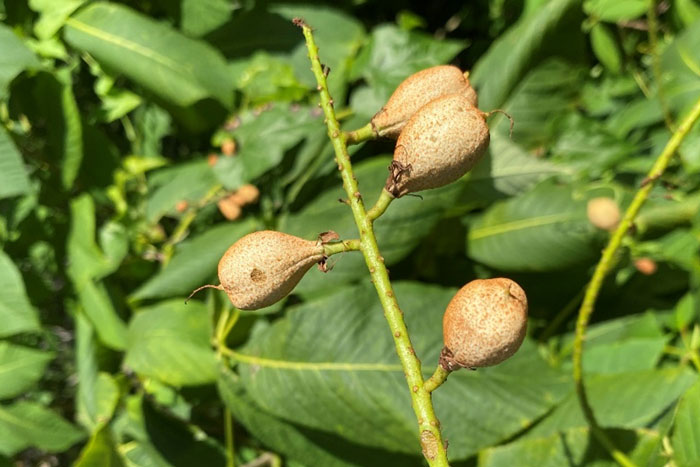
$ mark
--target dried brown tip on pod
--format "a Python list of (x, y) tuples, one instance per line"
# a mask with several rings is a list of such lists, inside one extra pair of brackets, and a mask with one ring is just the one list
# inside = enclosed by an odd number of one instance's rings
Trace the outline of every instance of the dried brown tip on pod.
[(462, 287), (449, 303), (443, 318), (443, 334), (445, 347), (440, 362), (447, 370), (453, 370), (461, 367), (474, 368), (496, 365), (513, 355), (523, 342), (526, 333), (528, 308), (525, 292), (518, 284), (508, 278), (495, 278), (484, 280), (475, 280)]
[(458, 67), (445, 65), (428, 68), (411, 75), (400, 84), (391, 96), (384, 107), (372, 118), (371, 123), (379, 135), (392, 138), (396, 138), (412, 116), (423, 106), (433, 100), (444, 95), (462, 93), (473, 106), (477, 107), (477, 96), (475, 90), (471, 87), (467, 77)]
[(401, 133), (397, 141), (389, 177), (385, 188), (396, 197), (423, 190), (444, 186), (460, 178), (474, 166), (485, 152), (490, 140), (489, 130), (485, 118), (485, 114), (475, 107), (464, 94), (453, 94), (435, 99), (420, 109), (410, 120)]
[(225, 253), (218, 264), (218, 274), (222, 287), (235, 307), (240, 309), (251, 310), (262, 308), (273, 304), (289, 294), (309, 269), (315, 264), (324, 259), (323, 246), (315, 241), (309, 241), (290, 235), (274, 231), (259, 231), (247, 235), (238, 240)]
[(587, 216), (590, 222), (596, 227), (605, 230), (611, 231), (616, 229), (620, 221), (621, 217), (620, 210), (617, 204), (613, 199), (606, 197), (597, 197), (588, 201), (587, 208)]

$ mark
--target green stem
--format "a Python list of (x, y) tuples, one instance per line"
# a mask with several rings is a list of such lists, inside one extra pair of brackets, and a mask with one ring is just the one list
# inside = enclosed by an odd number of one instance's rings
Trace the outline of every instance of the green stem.
[(424, 384), (424, 388), (427, 392), (431, 393), (445, 382), (451, 371), (446, 370), (441, 364), (438, 364), (436, 370), (430, 378), (426, 380)]
[(367, 215), (371, 221), (375, 220), (383, 214), (391, 203), (395, 198), (395, 197), (384, 188), (383, 188), (379, 197), (375, 204), (367, 213)]
[(325, 244), (323, 245), (324, 249), (324, 255), (329, 256), (340, 253), (351, 251), (359, 251), (361, 248), (361, 240), (357, 239), (350, 240), (343, 240), (343, 241)]
[(360, 143), (369, 140), (377, 139), (378, 135), (371, 122), (356, 130), (347, 132), (342, 132), (344, 137), (347, 145), (359, 144)]
[(234, 435), (233, 430), (232, 414), (228, 408), (226, 407), (224, 416), (225, 440), (227, 455), (226, 467), (234, 467), (235, 465)]
[(587, 397), (583, 379), (582, 357), (583, 353), (583, 344), (587, 326), (594, 309), (595, 302), (605, 277), (613, 266), (616, 252), (620, 247), (624, 238), (633, 224), (635, 217), (648, 197), (654, 183), (664, 172), (681, 143), (700, 116), (700, 100), (698, 100), (690, 112), (675, 132), (649, 172), (642, 187), (638, 191), (626, 211), (622, 220), (607, 245), (588, 285), (579, 312), (576, 327), (573, 356), (573, 375), (578, 399), (584, 414), (594, 434), (620, 465), (627, 466), (634, 465), (624, 454), (615, 448), (598, 424)]
[(336, 159), (354, 218), (360, 234), (361, 249), (381, 303), (394, 340), (397, 353), (404, 371), (412, 402), (413, 409), (418, 420), (420, 440), (425, 458), (430, 466), (448, 466), (447, 453), (441, 434), (439, 421), (435, 415), (430, 392), (425, 390), (420, 361), (417, 357), (411, 343), (403, 315), (393, 291), (383, 259), (379, 251), (371, 220), (368, 216), (354, 176), (344, 134), (340, 130), (328, 89), (324, 68), (321, 64), (311, 28), (299, 18), (293, 21), (301, 28), (305, 37), (313, 72), (316, 78), (320, 94), (321, 106), (325, 114), (328, 132), (335, 151)]

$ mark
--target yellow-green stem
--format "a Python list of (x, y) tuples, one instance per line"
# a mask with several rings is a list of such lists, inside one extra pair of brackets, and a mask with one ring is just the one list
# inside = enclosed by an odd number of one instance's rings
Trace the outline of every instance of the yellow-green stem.
[(395, 198), (392, 194), (387, 191), (386, 188), (383, 188), (378, 199), (373, 207), (367, 211), (367, 215), (371, 221), (375, 220), (383, 214), (391, 203)]
[(403, 368), (411, 397), (413, 409), (418, 420), (419, 434), (424, 455), (430, 466), (448, 466), (447, 454), (441, 434), (439, 422), (435, 415), (430, 392), (425, 390), (420, 361), (417, 357), (410, 340), (407, 328), (389, 279), (388, 273), (378, 247), (371, 220), (368, 216), (353, 173), (349, 154), (347, 149), (345, 136), (341, 131), (334, 112), (332, 100), (328, 90), (325, 69), (321, 64), (311, 28), (300, 19), (295, 19), (294, 23), (301, 27), (305, 37), (313, 72), (316, 78), (319, 90), (322, 108), (325, 114), (328, 133), (333, 145), (344, 188), (348, 196), (350, 206), (360, 235), (361, 249), (380, 300), (395, 343), (396, 350)]
[(451, 371), (446, 370), (441, 364), (438, 364), (436, 370), (430, 378), (425, 381), (424, 386), (425, 390), (431, 393), (445, 382)]
[(681, 143), (700, 116), (700, 100), (698, 100), (671, 138), (649, 172), (642, 186), (638, 191), (626, 211), (623, 218), (603, 252), (601, 258), (587, 287), (582, 304), (579, 310), (575, 335), (573, 357), (573, 375), (578, 399), (584, 414), (594, 434), (619, 464), (626, 467), (634, 465), (623, 453), (616, 449), (605, 433), (598, 424), (587, 397), (583, 379), (582, 357), (583, 353), (583, 343), (587, 326), (594, 309), (594, 305), (606, 274), (610, 271), (614, 264), (615, 255), (628, 231), (632, 227), (635, 217), (648, 197), (654, 183), (664, 172)]
[(230, 410), (227, 407), (224, 414), (225, 440), (227, 455), (226, 467), (235, 467), (235, 456), (234, 439), (232, 417)]
[(324, 250), (324, 255), (329, 256), (340, 253), (351, 251), (359, 251), (361, 248), (361, 241), (358, 239), (354, 239), (350, 240), (345, 240), (337, 242), (324, 244), (323, 246)]
[(369, 140), (377, 139), (378, 135), (376, 131), (371, 122), (356, 130), (347, 132), (342, 132), (344, 137), (347, 145), (359, 144), (360, 143)]

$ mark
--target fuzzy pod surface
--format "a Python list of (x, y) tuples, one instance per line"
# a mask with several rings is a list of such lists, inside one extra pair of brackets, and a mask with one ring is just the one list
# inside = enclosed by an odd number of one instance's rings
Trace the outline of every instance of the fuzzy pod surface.
[(396, 138), (412, 116), (422, 107), (431, 101), (439, 97), (450, 94), (464, 94), (473, 106), (477, 107), (477, 94), (470, 84), (468, 79), (460, 69), (454, 66), (443, 65), (425, 69), (411, 75), (400, 84), (391, 96), (384, 107), (372, 118), (371, 123), (379, 135), (392, 138)]
[(319, 242), (305, 240), (298, 237), (274, 231), (259, 231), (247, 235), (238, 240), (225, 252), (218, 265), (218, 274), (222, 288), (227, 294), (233, 305), (240, 309), (251, 310), (262, 308), (273, 304), (289, 294), (310, 268), (324, 258), (323, 246)]
[(453, 182), (461, 177), (474, 166), (485, 152), (489, 144), (490, 136), (484, 113), (474, 106), (464, 94), (453, 94), (438, 98), (425, 105), (411, 118), (402, 131), (397, 141), (386, 189), (397, 198), (409, 193), (443, 186)]
[(449, 303), (443, 318), (443, 330), (444, 344), (450, 356), (450, 370), (460, 367), (475, 368), (496, 365), (513, 355), (521, 345), (526, 334), (527, 322), (527, 300), (524, 290), (515, 282), (506, 278), (495, 278), (470, 282), (460, 289)]

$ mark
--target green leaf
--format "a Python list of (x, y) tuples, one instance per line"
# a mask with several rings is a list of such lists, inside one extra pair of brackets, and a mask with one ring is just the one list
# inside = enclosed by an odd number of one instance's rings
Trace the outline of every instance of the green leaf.
[(213, 170), (226, 188), (235, 189), (245, 183), (253, 180), (269, 170), (279, 165), (286, 151), (292, 148), (317, 128), (323, 126), (321, 114), (309, 107), (282, 104), (276, 106), (257, 115), (250, 113), (243, 116), (243, 123), (232, 133), (236, 142), (237, 152), (235, 157), (221, 157)]
[[(10, 83), (19, 73), (28, 68), (39, 67), (39, 62), (36, 57), (14, 33), (10, 27), (5, 24), (0, 23), (0, 98), (4, 98), (7, 93), (7, 89)], [(7, 152), (0, 149), (0, 154)], [(4, 170), (0, 170), (0, 174), (4, 172)], [(0, 183), (1, 187), (5, 183)]]
[(109, 426), (104, 426), (94, 433), (82, 451), (77, 461), (75, 462), (74, 467), (123, 467), (125, 464), (121, 456), (115, 447), (115, 443)]
[(207, 98), (215, 98), (228, 108), (232, 102), (232, 85), (224, 59), (217, 51), (204, 43), (188, 38), (165, 24), (159, 23), (128, 8), (117, 4), (95, 3), (83, 9), (67, 20), (65, 39), (72, 46), (95, 57), (105, 67), (123, 74), (155, 95), (177, 106), (185, 107)]
[(495, 41), (488, 51), (478, 61), (470, 78), (479, 94), (479, 107), (488, 110), (500, 107), (506, 100), (513, 89), (518, 85), (529, 69), (533, 68), (543, 57), (559, 56), (572, 58), (572, 62), (584, 55), (583, 38), (580, 29), (580, 2), (576, 0), (551, 0), (533, 13), (526, 16)]
[(10, 136), (3, 126), (0, 129), (0, 199), (26, 194), (30, 192), (29, 179), (21, 156)]
[(179, 244), (170, 262), (157, 274), (153, 276), (132, 294), (132, 299), (138, 300), (186, 295), (196, 288), (202, 285), (216, 276), (217, 265), (223, 254), (235, 241), (254, 230), (256, 224), (249, 219), (244, 221), (217, 225), (198, 235)]
[(138, 314), (131, 321), (129, 327), (128, 344), (125, 363), (139, 373), (159, 379), (164, 382), (176, 386), (199, 385), (213, 382), (217, 377), (216, 359), (210, 343), (211, 334), (209, 313), (204, 305), (194, 301), (185, 306), (181, 300), (165, 301), (152, 307), (140, 309)]
[(93, 433), (98, 426), (98, 417), (96, 389), (98, 374), (98, 346), (94, 328), (84, 313), (78, 308), (73, 310), (75, 317), (75, 351), (76, 371), (78, 383), (77, 392), (75, 400), (76, 410), (76, 421)]
[(39, 18), (34, 25), (34, 32), (39, 39), (47, 39), (53, 36), (65, 23), (67, 18), (79, 7), (87, 1), (85, 0), (29, 0), (29, 7), (39, 14)]
[[(414, 415), (410, 409), (410, 400), (391, 336), (387, 333), (385, 320), (372, 285), (366, 284), (353, 288), (344, 288), (334, 294), (299, 306), (268, 328), (254, 335), (248, 344), (235, 356), (246, 392), (263, 411), (308, 429), (323, 431), (355, 443), (412, 455), (419, 451)], [(566, 377), (550, 370), (538, 355), (534, 346), (528, 342), (508, 364), (475, 372), (457, 372), (433, 397), (444, 428), (446, 438), (464, 440), (450, 449), (452, 459), (465, 458), (484, 447), (507, 438), (530, 424), (549, 409), (564, 392)], [(394, 291), (402, 304), (415, 349), (425, 362), (436, 362), (442, 345), (440, 317), (454, 290), (412, 283), (398, 282)], [(426, 365), (426, 373), (434, 364)]]
[(199, 37), (215, 30), (227, 22), (231, 16), (232, 10), (232, 5), (226, 0), (185, 0), (181, 2), (180, 9), (181, 29), (190, 36)]
[(49, 361), (53, 359), (53, 354), (49, 352), (41, 351), (0, 341), (0, 399), (5, 399), (13, 397), (20, 394), (33, 385), (41, 378)]
[(33, 331), (39, 330), (40, 326), (37, 314), (26, 295), (26, 290), (20, 272), (9, 257), (4, 251), (0, 250), (0, 322), (2, 322), (2, 326), (0, 326), (0, 337), (8, 336), (22, 332)]
[(71, 228), (68, 236), (67, 247), (69, 260), (68, 273), (75, 282), (79, 282), (84, 279), (94, 279), (103, 277), (114, 271), (118, 265), (111, 262), (103, 253), (97, 245), (95, 238), (95, 207), (92, 199), (89, 195), (85, 194), (74, 199), (71, 203)]
[[(618, 465), (609, 455), (604, 447), (599, 444), (591, 434), (588, 428), (576, 428), (541, 438), (520, 440), (501, 446), (491, 447), (480, 452), (478, 458), (480, 467), (508, 467), (516, 465), (528, 465), (542, 467), (557, 467), (567, 465), (594, 465), (598, 467), (608, 466), (613, 467)], [(616, 447), (626, 452), (633, 450), (630, 454), (630, 459), (638, 465), (651, 465), (647, 463), (649, 447), (659, 442), (659, 435), (648, 430), (640, 430), (636, 432), (620, 431), (609, 433)]]
[(590, 31), (591, 46), (594, 53), (598, 59), (607, 69), (616, 74), (622, 71), (623, 58), (619, 49), (617, 41), (613, 33), (607, 25), (600, 23), (596, 23)]
[(614, 23), (619, 22), (633, 20), (645, 14), (649, 7), (649, 2), (646, 0), (585, 0), (583, 7), (584, 11), (589, 15), (600, 20)]
[(221, 397), (234, 416), (236, 422), (240, 423), (259, 440), (274, 451), (307, 465), (321, 465), (325, 467), (343, 467), (348, 466), (381, 467), (389, 465), (399, 465), (407, 467), (419, 466), (423, 464), (417, 454), (413, 456), (362, 446), (330, 433), (310, 429), (275, 417), (257, 406), (246, 392), (239, 378), (230, 370), (222, 365), (217, 386)]
[(12, 455), (28, 447), (35, 447), (50, 452), (59, 452), (67, 449), (84, 438), (84, 433), (52, 411), (37, 403), (26, 401), (20, 401), (10, 405), (0, 405), (0, 453), (6, 455)]
[(382, 95), (385, 102), (397, 86), (410, 75), (425, 68), (446, 63), (467, 46), (466, 42), (454, 40), (437, 40), (423, 33), (403, 30), (394, 25), (380, 25), (372, 31), (369, 42), (357, 59), (353, 67), (353, 79), (363, 78)]
[(124, 350), (126, 347), (126, 326), (123, 320), (119, 316), (113, 305), (105, 287), (102, 283), (87, 279), (82, 279), (74, 283), (82, 308), (89, 319), (96, 329), (101, 341), (107, 346), (116, 350)]
[(469, 230), (467, 238), (467, 252), (470, 257), (491, 267), (509, 271), (544, 271), (559, 270), (582, 264), (595, 258), (598, 252), (596, 246), (597, 233), (586, 217), (586, 199), (575, 199), (570, 187), (561, 187), (547, 183), (539, 186), (534, 190), (515, 198), (495, 204), (469, 223)]
[[(589, 376), (586, 380), (588, 397), (597, 419), (602, 427), (633, 429), (646, 427), (650, 423), (672, 404), (696, 380), (696, 376), (685, 368), (670, 368), (672, 369), (648, 370)], [(565, 400), (545, 419), (524, 435), (525, 438), (536, 438), (550, 435), (565, 429), (588, 426), (581, 411), (578, 399), (573, 390)], [(648, 388), (655, 388), (651, 392)]]
[(674, 459), (679, 466), (691, 466), (700, 465), (700, 381), (697, 381), (693, 386), (689, 388), (681, 398), (676, 410), (674, 431), (670, 441), (673, 447)]
[(662, 72), (661, 85), (664, 91), (664, 96), (675, 113), (679, 115), (688, 110), (700, 95), (700, 27), (696, 27), (700, 22), (696, 22), (693, 26), (686, 28), (683, 32), (676, 36), (672, 43), (665, 48), (660, 61)]

